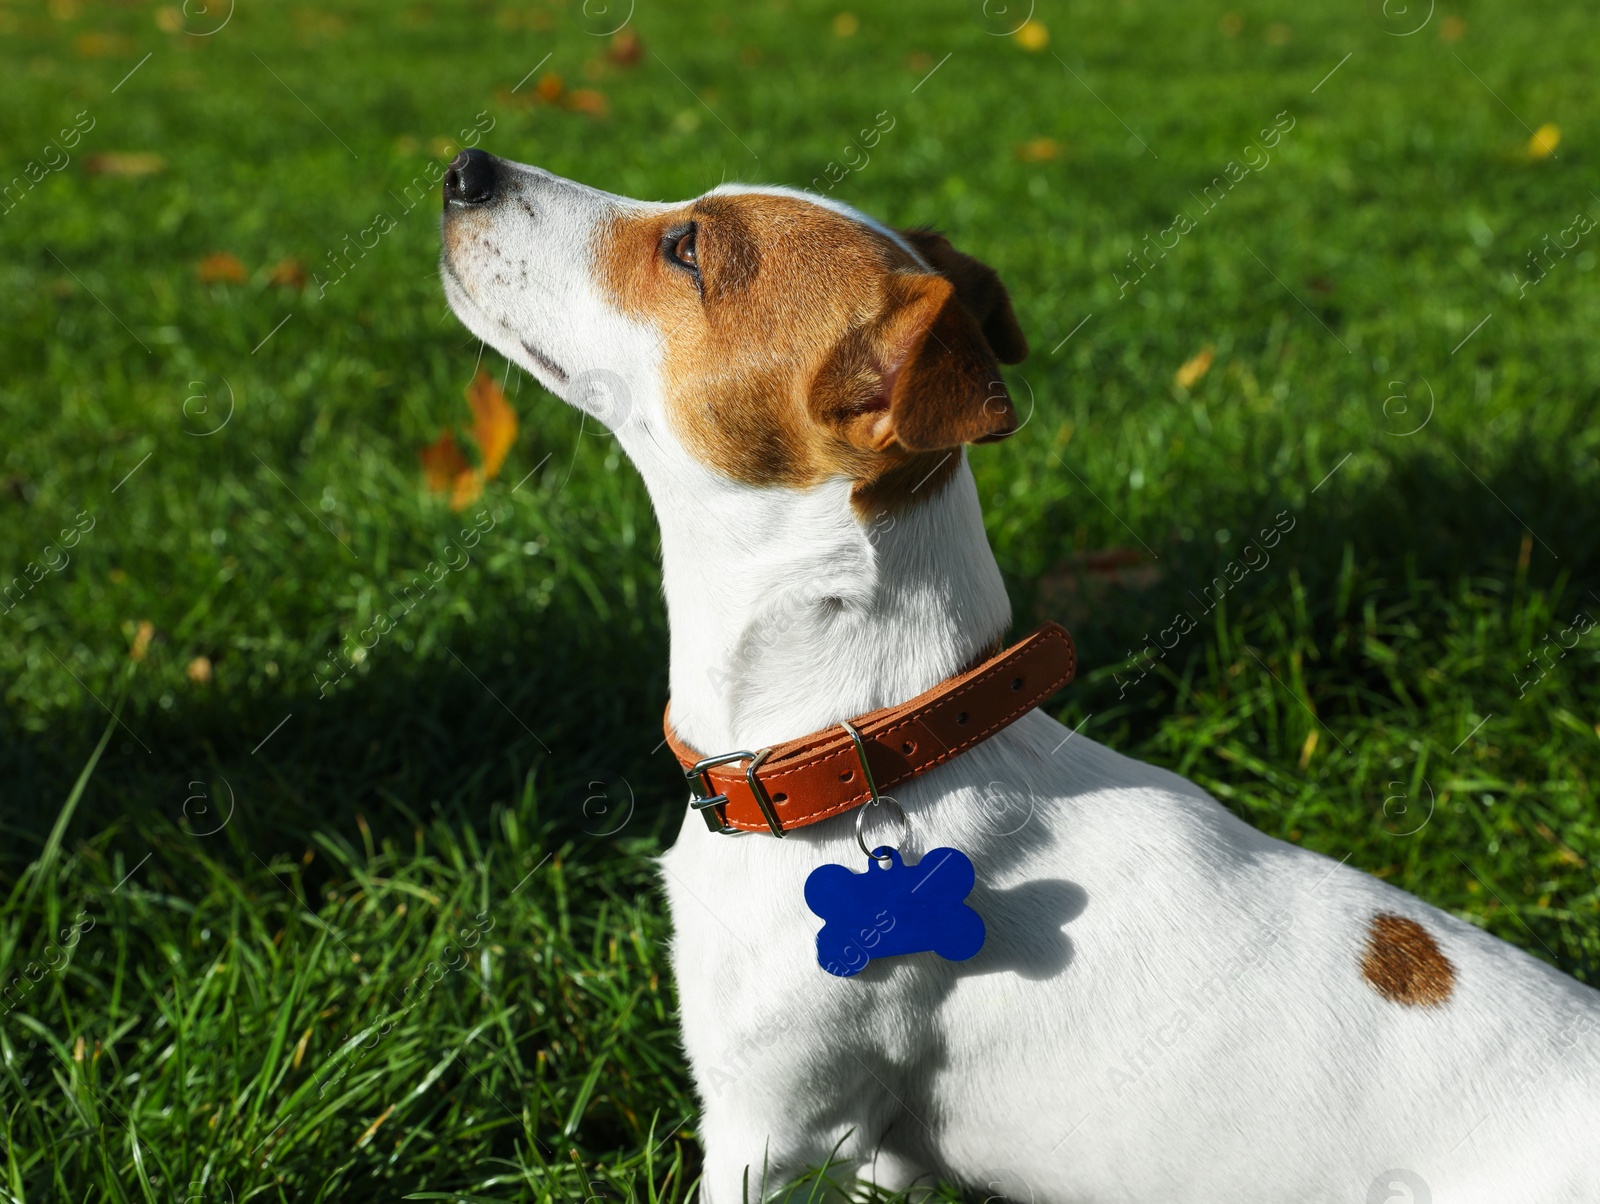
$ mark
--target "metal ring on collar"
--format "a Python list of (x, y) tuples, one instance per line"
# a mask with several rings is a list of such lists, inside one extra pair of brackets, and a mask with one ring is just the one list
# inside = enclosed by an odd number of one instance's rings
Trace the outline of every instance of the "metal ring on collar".
[[(855, 835), (858, 845), (869, 859), (881, 862), (886, 860), (886, 853), (890, 848), (897, 850), (908, 842), (910, 834), (910, 822), (904, 811), (892, 796), (878, 796), (873, 802), (856, 809)], [(899, 845), (869, 848), (864, 838), (864, 822), (870, 808), (880, 805), (891, 807), (897, 816), (901, 831)]]

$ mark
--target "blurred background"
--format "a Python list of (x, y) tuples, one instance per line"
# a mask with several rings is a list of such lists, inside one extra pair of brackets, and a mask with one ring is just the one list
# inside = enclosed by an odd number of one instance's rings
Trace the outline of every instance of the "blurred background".
[(732, 179), (812, 188), (899, 226), (932, 225), (1001, 272), (1034, 350), (1008, 377), (1027, 421), (1016, 437), (971, 456), (1020, 632), (1051, 616), (1074, 630), (1084, 671), (1052, 709), (1084, 734), (1191, 776), (1256, 826), (1382, 876), (1592, 982), (1600, 981), (1595, 778), (1600, 772), (1600, 581), (1595, 24), (1584, 8), (1476, 0), (1286, 4), (1171, 0), (663, 3), (659, 0), (7, 3), (0, 12), (0, 667), (0, 1196), (8, 1200), (684, 1199), (699, 1159), (651, 858), (676, 831), (686, 792), (659, 733), (667, 657), (654, 524), (643, 489), (612, 438), (476, 342), (446, 310), (438, 280), (438, 182), (450, 157), (471, 144), (628, 196), (677, 201)]

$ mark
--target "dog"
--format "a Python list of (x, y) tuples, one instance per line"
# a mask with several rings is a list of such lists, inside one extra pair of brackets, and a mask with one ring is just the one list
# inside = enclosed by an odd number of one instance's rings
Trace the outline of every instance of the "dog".
[[(778, 813), (807, 803), (752, 785), (745, 834), (732, 835), (732, 794), (697, 788), (676, 844), (661, 857), (684, 1044), (702, 1109), (702, 1199), (714, 1204), (770, 1198), (813, 1167), (893, 1192), (945, 1183), (1026, 1202), (1416, 1201), (1552, 1204), (1600, 1200), (1600, 993), (1458, 919), (1344, 864), (1259, 834), (1186, 779), (1120, 755), (1031, 708), (894, 787), (904, 826), (894, 830), (889, 800), (799, 826)], [(562, 398), (607, 423), (641, 475), (658, 514), (671, 638), (669, 734), (682, 759), (735, 753), (718, 772), (760, 780), (762, 751), (818, 732), (839, 778), (882, 771), (892, 753), (862, 720), (997, 662), (1012, 613), (984, 528), (966, 448), (1013, 432), (1018, 420), (998, 367), (1025, 357), (1028, 345), (997, 274), (930, 231), (897, 231), (832, 199), (784, 188), (726, 185), (679, 205), (628, 200), (475, 149), (461, 153), (444, 178), (442, 282), (463, 324)], [(875, 873), (894, 849), (897, 872), (957, 849), (976, 867), (968, 906), (982, 918), (981, 950), (963, 962), (928, 952), (876, 960), (846, 978), (820, 964), (807, 880), (822, 866)]]

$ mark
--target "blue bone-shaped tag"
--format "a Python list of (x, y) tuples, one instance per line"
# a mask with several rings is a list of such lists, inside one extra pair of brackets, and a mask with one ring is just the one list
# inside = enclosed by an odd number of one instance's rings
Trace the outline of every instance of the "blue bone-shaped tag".
[(939, 848), (930, 851), (915, 866), (905, 866), (897, 850), (886, 849), (889, 867), (871, 860), (865, 873), (858, 874), (841, 865), (821, 865), (807, 877), (804, 894), (809, 908), (825, 921), (817, 937), (817, 961), (828, 973), (845, 978), (859, 973), (871, 959), (927, 951), (953, 961), (968, 960), (982, 948), (986, 931), (981, 917), (963, 901), (975, 885), (975, 870), (968, 856), (953, 848)]

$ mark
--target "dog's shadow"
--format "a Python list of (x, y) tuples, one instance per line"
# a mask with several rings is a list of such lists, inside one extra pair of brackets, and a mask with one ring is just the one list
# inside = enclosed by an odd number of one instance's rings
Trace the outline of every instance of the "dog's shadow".
[(1071, 965), (1074, 945), (1063, 927), (1082, 913), (1087, 905), (1087, 894), (1079, 885), (1062, 879), (1039, 879), (1001, 890), (976, 886), (966, 901), (983, 918), (987, 934), (982, 949), (970, 959), (950, 965), (957, 977), (1012, 972), (1031, 981), (1054, 977)]

